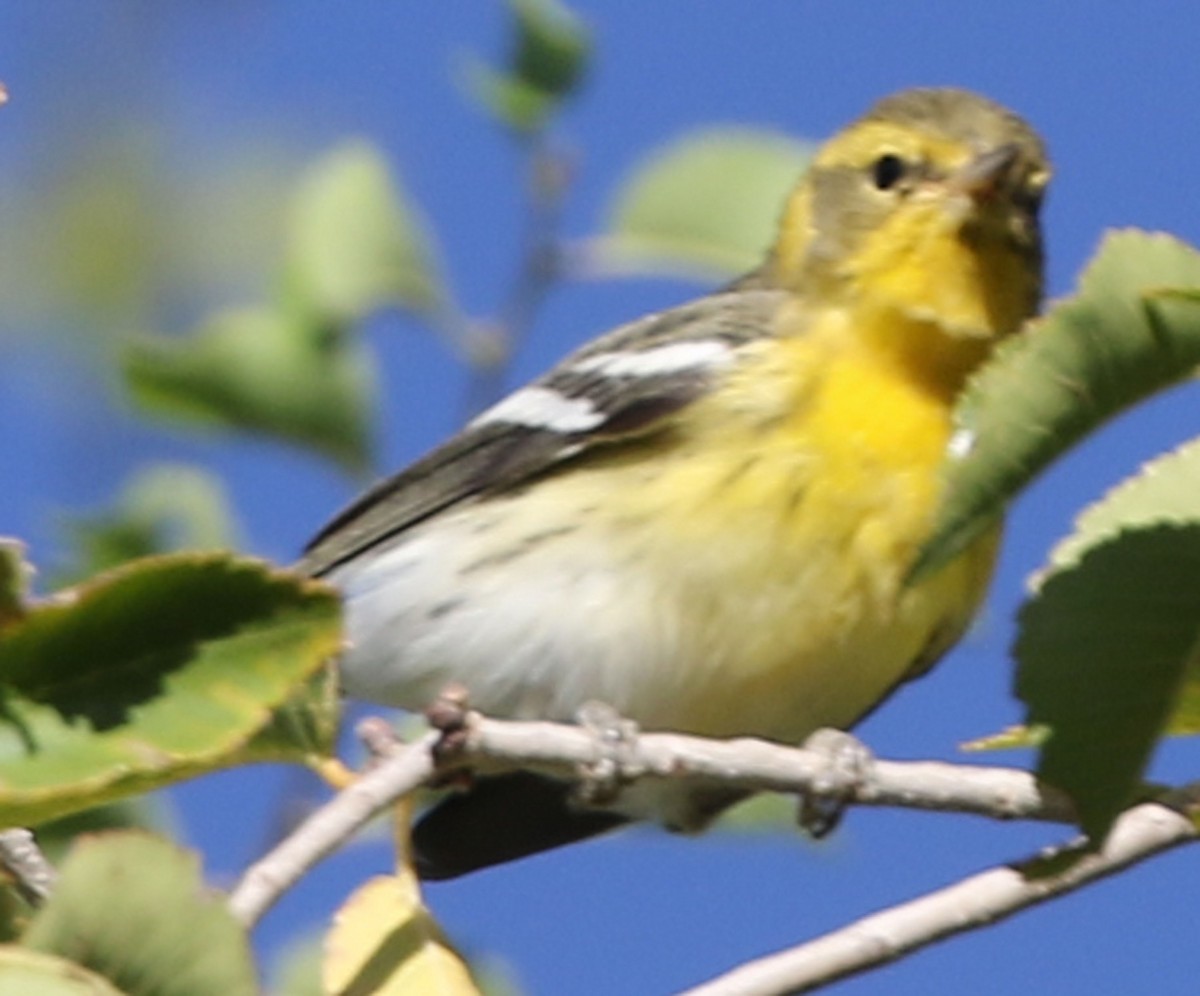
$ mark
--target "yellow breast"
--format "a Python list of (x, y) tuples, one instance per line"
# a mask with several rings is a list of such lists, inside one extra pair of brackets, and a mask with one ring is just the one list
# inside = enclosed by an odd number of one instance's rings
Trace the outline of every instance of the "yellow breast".
[[(983, 593), (994, 554), (995, 536), (986, 538), (930, 580), (907, 588), (904, 577), (927, 534), (939, 495), (940, 471), (951, 429), (949, 407), (957, 386), (905, 370), (905, 352), (881, 350), (871, 345), (871, 331), (833, 311), (795, 338), (774, 342), (742, 367), (727, 388), (701, 401), (689, 420), (687, 434), (650, 460), (626, 453), (595, 465), (596, 479), (621, 492), (609, 505), (613, 548), (632, 542), (638, 577), (651, 579), (643, 590), (659, 632), (646, 642), (632, 713), (643, 723), (716, 735), (751, 734), (796, 740), (820, 726), (850, 724), (882, 698), (923, 655), (940, 653), (963, 628)], [(912, 337), (937, 335), (933, 328), (898, 328), (892, 315), (887, 330)], [(581, 478), (581, 492), (595, 491)]]

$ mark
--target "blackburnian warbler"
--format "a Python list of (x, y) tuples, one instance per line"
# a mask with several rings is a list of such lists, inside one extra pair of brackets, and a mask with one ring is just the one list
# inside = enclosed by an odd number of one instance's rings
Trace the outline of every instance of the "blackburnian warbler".
[[(933, 575), (910, 585), (906, 575), (931, 527), (952, 432), (951, 409), (966, 379), (1040, 304), (1042, 255), (1038, 211), (1050, 170), (1041, 140), (1021, 118), (980, 96), (953, 89), (918, 89), (887, 98), (823, 147), (785, 204), (778, 237), (762, 266), (719, 292), (626, 325), (597, 339), (474, 419), (459, 435), (352, 504), (314, 540), (303, 565), (344, 590), (349, 636), (341, 673), (348, 694), (419, 710), (452, 681), (467, 686), (472, 706), (494, 716), (568, 721), (594, 699), (647, 728), (716, 736), (749, 735), (796, 743), (820, 727), (851, 727), (903, 681), (930, 667), (960, 636), (985, 592), (999, 536), (995, 529)], [(595, 833), (630, 818), (654, 818), (675, 829), (698, 829), (734, 799), (730, 792), (661, 784), (629, 793), (611, 810), (581, 809), (563, 784), (521, 774), (480, 778), (427, 815), (415, 832), (418, 868), (427, 878), (449, 877)]]

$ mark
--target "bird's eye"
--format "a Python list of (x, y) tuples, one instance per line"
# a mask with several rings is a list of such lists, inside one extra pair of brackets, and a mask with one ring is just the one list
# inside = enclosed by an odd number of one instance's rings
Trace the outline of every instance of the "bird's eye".
[(1027, 184), (1017, 188), (1012, 194), (1012, 198), (1014, 205), (1023, 210), (1028, 214), (1036, 216), (1040, 210), (1044, 193), (1044, 187)]
[(904, 177), (907, 170), (907, 164), (898, 155), (888, 153), (881, 156), (874, 163), (872, 169), (872, 178), (876, 187), (881, 190), (888, 190), (892, 188)]

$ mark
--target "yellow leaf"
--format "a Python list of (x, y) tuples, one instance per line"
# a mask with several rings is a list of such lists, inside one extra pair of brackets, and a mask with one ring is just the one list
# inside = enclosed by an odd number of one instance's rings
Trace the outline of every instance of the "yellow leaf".
[(323, 973), (324, 992), (337, 996), (480, 996), (464, 962), (449, 944), (423, 903), (415, 877), (406, 871), (396, 876), (380, 876), (367, 882), (355, 892), (335, 916), (333, 929), (327, 939)]

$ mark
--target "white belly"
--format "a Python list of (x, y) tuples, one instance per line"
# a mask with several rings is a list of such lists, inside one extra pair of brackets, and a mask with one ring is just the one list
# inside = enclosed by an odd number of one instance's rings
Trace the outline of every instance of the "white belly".
[(528, 492), (521, 499), (468, 506), (410, 531), (397, 545), (337, 569), (329, 578), (345, 591), (350, 644), (342, 664), (344, 688), (352, 696), (420, 711), (451, 681), (466, 685), (473, 708), (498, 717), (570, 721), (586, 701), (602, 701), (648, 729), (673, 729), (717, 736), (755, 735), (795, 742), (821, 726), (849, 726), (893, 687), (947, 618), (967, 617), (986, 573), (986, 560), (977, 582), (965, 584), (955, 565), (921, 588), (904, 590), (900, 578), (848, 573), (845, 544), (869, 540), (871, 529), (819, 544), (806, 537), (803, 557), (792, 557), (765, 531), (731, 529), (692, 546), (679, 546), (679, 537), (643, 529), (640, 542), (629, 543), (629, 522), (612, 524), (558, 496), (553, 506), (531, 501)]

